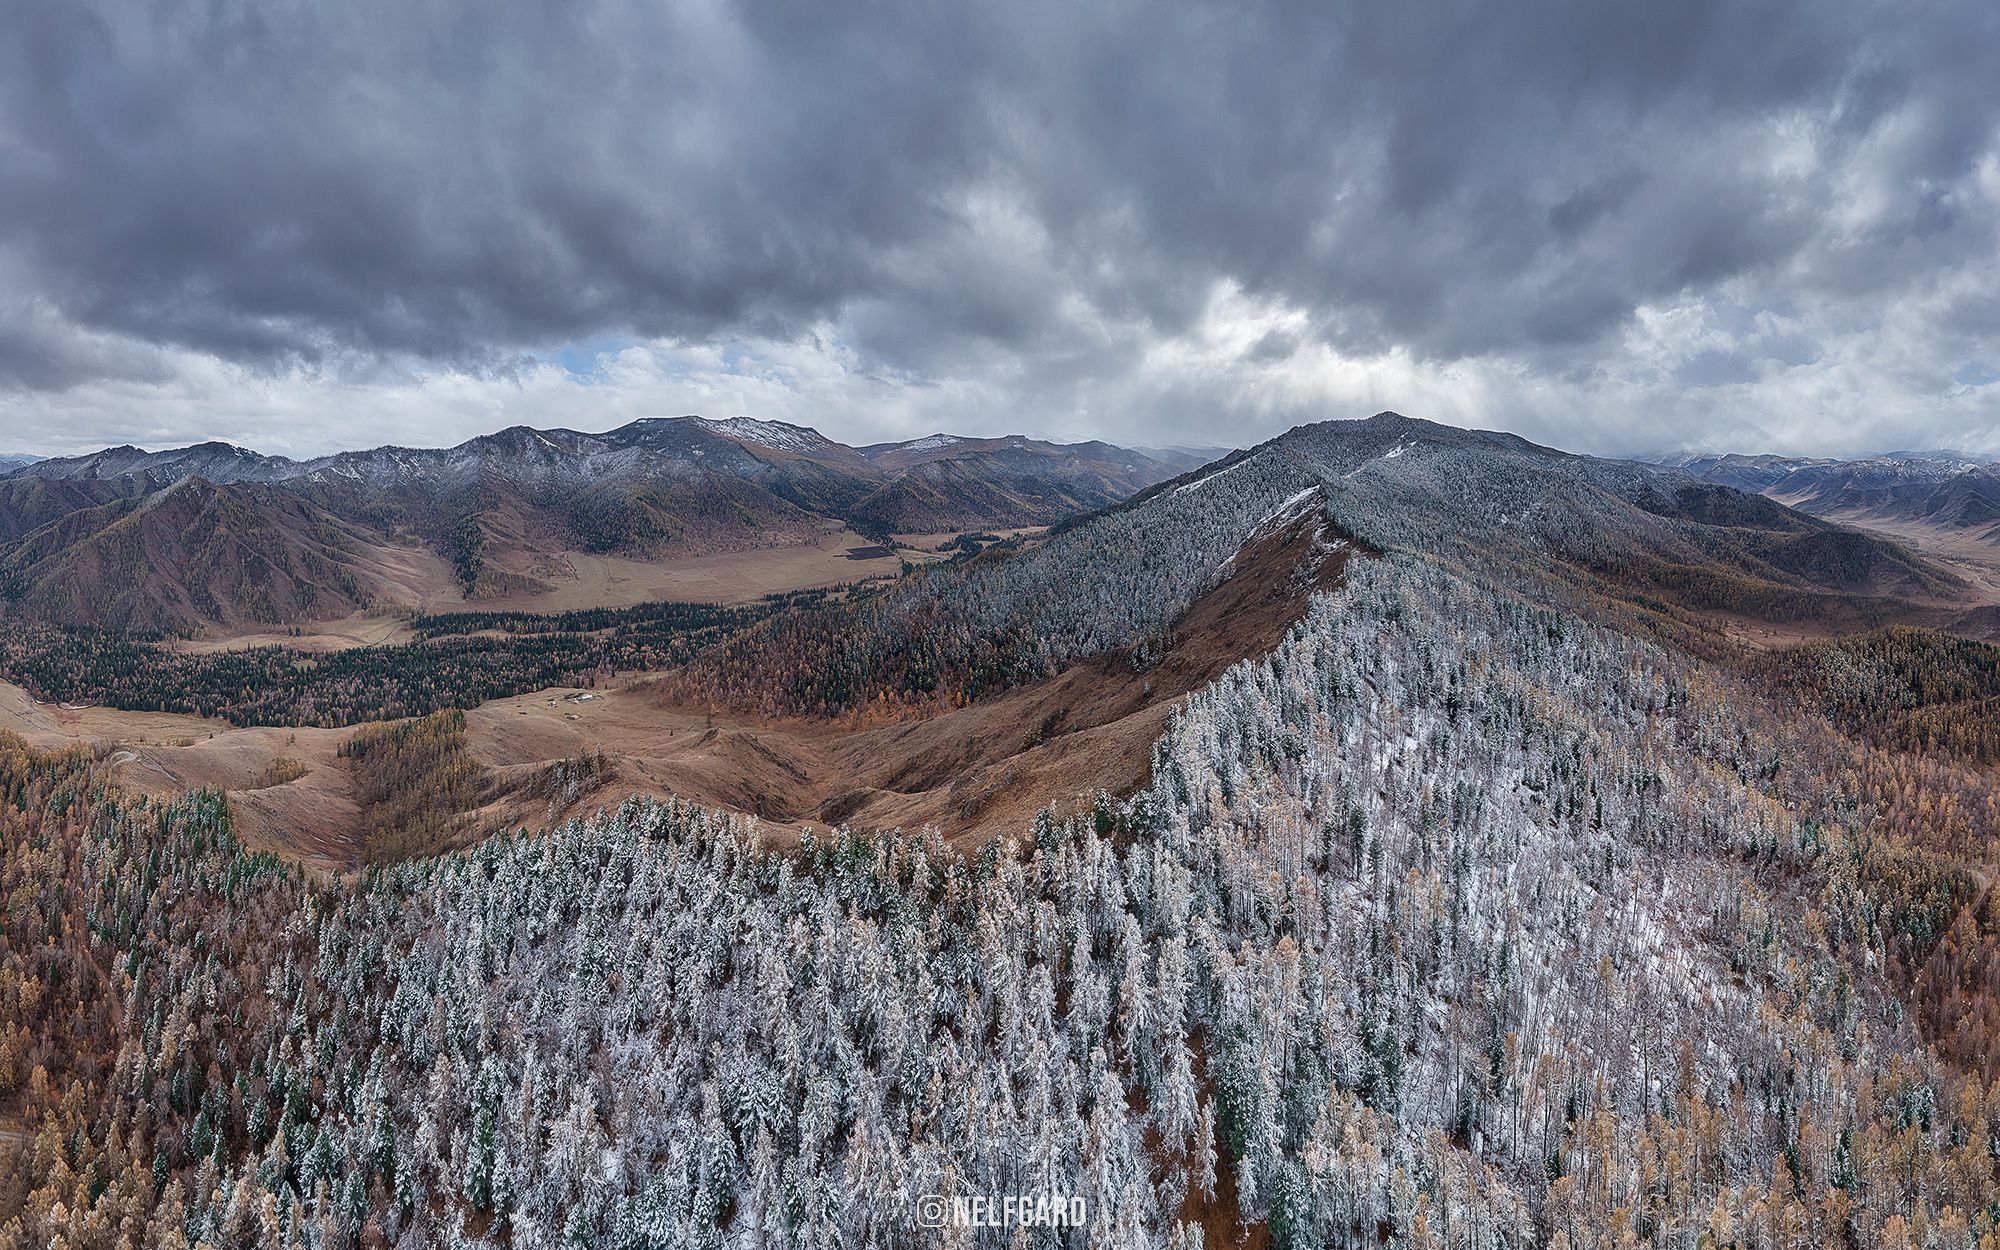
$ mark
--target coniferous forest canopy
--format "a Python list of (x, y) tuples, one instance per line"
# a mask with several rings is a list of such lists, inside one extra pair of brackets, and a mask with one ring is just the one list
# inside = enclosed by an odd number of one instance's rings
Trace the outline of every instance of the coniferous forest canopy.
[(96, 702), (131, 710), (193, 713), (243, 725), (338, 727), (428, 713), (556, 686), (591, 685), (615, 672), (646, 671), (686, 662), (703, 646), (787, 603), (822, 597), (808, 592), (736, 608), (690, 603), (653, 603), (630, 609), (597, 609), (542, 616), (476, 611), (416, 617), (411, 623), (419, 638), (415, 642), (315, 653), (279, 645), (192, 654), (111, 631), (12, 622), (0, 637), (0, 674), (48, 701)]
[[(1998, 794), (1976, 757), (1923, 753), (1772, 702), (1749, 678), (1482, 585), (1423, 557), (1359, 561), (1269, 658), (1242, 663), (1175, 712), (1143, 791), (966, 852), (917, 835), (818, 830), (791, 853), (765, 849), (751, 824), (684, 805), (635, 802), (563, 826), (324, 882), (239, 846), (217, 797), (139, 800), (103, 787), (86, 752), (0, 754), (7, 826), (0, 1094), (23, 1110), (22, 1166), (0, 1197), (10, 1245), (625, 1246), (938, 1244), (909, 1214), (921, 1194), (1052, 1191), (1087, 1198), (1087, 1228), (1039, 1231), (1029, 1245), (1233, 1245), (1247, 1221), (1277, 1246), (1992, 1245), (2000, 1209), (2000, 1013), (1987, 863)], [(453, 728), (422, 738), (372, 738), (363, 751), (422, 762)], [(970, 1244), (1020, 1245), (998, 1230), (975, 1230)]]
[[(670, 603), (542, 616), (477, 610), (414, 620), (415, 643), (313, 655), (284, 647), (196, 655), (102, 631), (10, 628), (8, 669), (45, 694), (219, 713), (240, 724), (363, 724), (339, 748), (363, 821), (358, 873), (327, 879), (241, 844), (221, 793), (143, 798), (109, 782), (101, 749), (51, 752), (0, 739), (5, 925), (0, 934), (0, 1121), (20, 1125), (15, 1176), (0, 1186), (0, 1246), (930, 1246), (945, 1237), (918, 1219), (927, 1195), (1076, 1194), (1083, 1224), (1021, 1232), (1031, 1246), (1991, 1246), (2000, 1236), (2000, 912), (1993, 895), (1995, 647), (1906, 626), (1760, 653), (1722, 647), (1642, 572), (1706, 546), (1720, 566), (1813, 596), (1773, 554), (1823, 533), (1738, 501), (1715, 539), (1713, 497), (1663, 494), (1649, 476), (1586, 464), (1536, 474), (1401, 419), (1300, 435), (1070, 525), (1032, 547), (969, 555), (867, 592), (797, 595), (736, 610)], [(789, 849), (745, 817), (638, 798), (551, 829), (512, 830), (446, 856), (495, 782), (467, 753), (464, 708), (500, 694), (657, 669), (674, 696), (778, 715), (939, 715), (1111, 651), (1140, 673), (1182, 643), (1183, 613), (1246, 552), (1245, 535), (1318, 514), (1320, 541), (1361, 553), (1271, 655), (1246, 659), (1173, 711), (1143, 787), (970, 847), (911, 832), (814, 828)], [(589, 751), (511, 784), (565, 812), (610, 766)], [(1008, 1229), (958, 1229), (965, 1245), (1019, 1245)], [(1475, 506), (1451, 495), (1468, 469), (1486, 478)]]

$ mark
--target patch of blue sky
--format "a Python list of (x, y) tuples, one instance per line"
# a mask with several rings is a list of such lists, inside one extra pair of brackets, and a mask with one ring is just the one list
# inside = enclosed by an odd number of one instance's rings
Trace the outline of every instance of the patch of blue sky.
[(528, 353), (533, 359), (558, 365), (574, 380), (585, 383), (607, 381), (604, 361), (618, 353), (637, 344), (639, 340), (627, 337), (606, 337), (569, 344), (556, 349)]

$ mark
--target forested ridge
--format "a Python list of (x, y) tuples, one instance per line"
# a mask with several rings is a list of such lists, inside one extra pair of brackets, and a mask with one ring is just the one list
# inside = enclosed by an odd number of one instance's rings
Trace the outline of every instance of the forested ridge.
[(1236, 1245), (1246, 1224), (1275, 1246), (2000, 1246), (2000, 1023), (1992, 986), (1961, 975), (1995, 935), (1970, 923), (2000, 806), (1991, 773), (1961, 761), (1903, 753), (1770, 704), (1744, 678), (1468, 582), (1423, 559), (1359, 561), (1270, 657), (1239, 665), (1176, 712), (1143, 792), (969, 855), (917, 836), (823, 831), (789, 854), (763, 849), (754, 826), (680, 805), (644, 803), (335, 883), (314, 883), (233, 843), (216, 798), (161, 805), (98, 790), (90, 759), (0, 748), (6, 819), (3, 1106), (17, 1106), (27, 1134), (22, 1165), (0, 1190), (0, 1244), (28, 1246), (929, 1246), (946, 1240), (911, 1220), (921, 1194), (1055, 1190), (1088, 1198), (1090, 1227), (1027, 1238), (966, 1229), (962, 1245)]
[(337, 753), (349, 765), (363, 822), (363, 862), (379, 863), (446, 846), (467, 829), (466, 813), (479, 804), (490, 788), (490, 778), (466, 752), (463, 713), (454, 708), (406, 721), (366, 727), (341, 744)]
[(923, 569), (884, 589), (763, 620), (704, 649), (670, 679), (688, 698), (769, 713), (824, 716), (882, 705), (919, 712), (966, 704), (997, 690), (1041, 680), (1078, 660), (1128, 648), (1142, 667), (1183, 612), (1221, 576), (1254, 527), (1289, 507), (1322, 509), (1330, 532), (1362, 551), (1426, 553), (1479, 576), (1525, 587), (1568, 609), (1660, 637), (1714, 636), (1704, 613), (1725, 612), (1778, 621), (1816, 620), (1855, 628), (1881, 625), (1959, 587), (1955, 577), (1889, 543), (1787, 510), (1771, 501), (1636, 463), (1567, 455), (1504, 434), (1459, 430), (1384, 412), (1368, 420), (1311, 424), (1059, 527), (1026, 553), (993, 553), (947, 567)]

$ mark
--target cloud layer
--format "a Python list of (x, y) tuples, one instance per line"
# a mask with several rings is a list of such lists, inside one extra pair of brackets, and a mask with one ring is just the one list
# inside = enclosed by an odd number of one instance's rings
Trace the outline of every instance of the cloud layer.
[(1391, 407), (1605, 452), (1709, 446), (1850, 452), (1926, 444), (2000, 450), (2000, 94), (1989, 85), (2000, 9), (1923, 1), (1363, 5), (1026, 0), (1000, 5), (610, 0), (500, 5), (472, 1), (22, 0), (0, 52), (0, 424), (0, 443), (40, 450), (217, 436), (298, 452), (371, 441), (446, 442), (509, 420), (599, 428), (644, 412), (740, 412), (805, 421), (847, 438), (998, 428), (1159, 444), (1243, 442), (1296, 422)]

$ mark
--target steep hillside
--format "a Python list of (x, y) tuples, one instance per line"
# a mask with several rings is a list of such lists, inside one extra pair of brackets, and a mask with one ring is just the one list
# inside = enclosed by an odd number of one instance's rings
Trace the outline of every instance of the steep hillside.
[(932, 827), (966, 845), (1025, 826), (1044, 807), (1066, 812), (1087, 809), (1099, 790), (1128, 795), (1147, 782), (1153, 745), (1178, 702), (1239, 660), (1268, 654), (1307, 611), (1313, 593), (1335, 586), (1357, 549), (1331, 529), (1315, 500), (1304, 499), (1255, 531), (1216, 586), (1196, 600), (1148, 653), (1122, 649), (1073, 666), (1049, 680), (1027, 684), (918, 720), (861, 715), (826, 722), (732, 714), (685, 701), (675, 681), (600, 692), (580, 704), (528, 696), (492, 704), (468, 714), (472, 752), (481, 762), (515, 776), (596, 750), (617, 766), (602, 776), (591, 794), (603, 800), (634, 791), (680, 797), (789, 825), (849, 823), (867, 828)]
[(343, 455), (301, 466), (300, 487), (353, 510), (423, 527), (429, 514), (490, 510), (511, 505), (536, 511), (542, 528), (588, 551), (724, 550), (788, 540), (816, 520), (838, 519), (875, 534), (1039, 525), (1115, 501), (1173, 474), (1174, 467), (1100, 443), (1061, 446), (1022, 438), (964, 439), (948, 436), (856, 449), (833, 442), (813, 430), (780, 422), (685, 417), (641, 420), (600, 435), (515, 428), (443, 451), (388, 449)]
[(357, 537), (352, 529), (293, 495), (263, 487), (218, 485), (189, 477), (153, 493), (72, 512), (22, 538), (0, 558), (0, 582), (11, 610), (40, 621), (149, 632), (185, 632), (210, 623), (283, 622), (343, 615), (364, 606), (371, 598), (357, 557)]
[(1355, 517), (1356, 527), (1386, 547), (1442, 551), (1480, 571), (1539, 579), (1551, 575), (1594, 593), (1653, 595), (1681, 606), (1779, 619), (1839, 612), (1891, 611), (1900, 604), (1948, 599), (1964, 589), (1952, 576), (1897, 547), (1737, 491), (1639, 463), (1569, 455), (1504, 434), (1460, 430), (1384, 413), (1361, 423), (1330, 423), (1303, 428), (1259, 450), (1298, 461), (1302, 472), (1338, 483), (1331, 498)]
[[(0, 1171), (0, 1211), (31, 1245), (66, 1244), (66, 1230), (141, 1229), (144, 1245), (282, 1246), (304, 1224), (326, 1245), (524, 1244), (929, 1247), (922, 1195), (1074, 1194), (1086, 1215), (1040, 1239), (984, 1227), (955, 1245), (1088, 1247), (1979, 1246), (1996, 1236), (1996, 934), (1976, 853), (1999, 798), (1992, 773), (1875, 750), (1762, 703), (1756, 691), (1697, 660), (1464, 580), (1434, 559), (1399, 554), (1357, 563), (1264, 661), (1233, 666), (1174, 713), (1155, 742), (1148, 784), (1071, 819), (1039, 816), (971, 854), (922, 836), (829, 829), (775, 849), (764, 826), (687, 802), (624, 802), (550, 828), (339, 880), (309, 880), (240, 844), (216, 795), (138, 801), (103, 783), (87, 751), (35, 755), (0, 737), (0, 894), (17, 901), (0, 957), (0, 1016), (22, 1131), (17, 1165)], [(382, 771), (473, 794), (446, 724), (443, 752)]]
[(1779, 696), (1848, 730), (1889, 746), (1968, 759), (1981, 764), (2000, 763), (2000, 646), (1925, 629), (1898, 627), (1863, 635), (1779, 650), (1756, 657), (1750, 668)]
[(497, 578), (496, 590), (534, 576), (538, 563), (563, 551), (692, 554), (791, 543), (817, 532), (824, 522), (756, 480), (768, 466), (732, 441), (685, 422), (673, 423), (674, 438), (658, 423), (643, 422), (606, 436), (515, 427), (444, 450), (382, 448), (309, 462), (282, 484), (331, 512), (364, 520), (385, 531), (414, 533), (460, 568), (460, 579), (471, 593)]
[(1915, 551), (1975, 587), (1975, 605), (1959, 613), (1941, 612), (1915, 618), (1917, 622), (1979, 637), (2000, 637), (2000, 466), (1945, 453), (1910, 453), (1851, 461), (1773, 457), (1697, 457), (1686, 460), (1685, 470), (1711, 480), (1755, 490), (1796, 509), (1846, 524)]
[[(0, 965), (0, 1228), (22, 1244), (286, 1245), (915, 1245), (913, 1197), (1058, 1188), (1089, 1212), (1056, 1246), (1979, 1246), (2000, 1234), (2000, 913), (1992, 892), (2000, 649), (1905, 629), (1751, 658), (1701, 632), (1702, 595), (1663, 596), (1668, 569), (1826, 604), (1950, 594), (1954, 583), (1901, 550), (1691, 476), (1387, 416), (1301, 429), (1013, 548), (957, 558), (878, 591), (773, 606), (754, 624), (655, 609), (548, 620), (485, 610), (420, 621), (426, 645), (392, 649), (415, 699), (462, 691), (502, 644), (596, 687), (536, 692), (398, 725), (212, 739), (182, 717), (128, 721), (130, 746), (37, 753), (0, 734), (0, 895), (12, 901)], [(340, 698), (366, 697), (383, 671), (275, 650), (236, 658), (218, 692), (255, 695), (261, 666)], [(167, 492), (92, 509), (128, 527), (184, 498), (219, 513), (199, 529), (291, 523), (234, 509), (292, 493), (188, 479)], [(651, 687), (595, 685), (678, 638), (699, 658)], [(89, 711), (8, 697), (12, 715), (65, 742)], [(308, 876), (238, 836), (320, 867), (379, 861), (361, 874)], [(987, 1228), (963, 1244), (996, 1249), (1028, 1240)]]
[[(1308, 609), (1311, 594), (1335, 585), (1357, 548), (1333, 530), (1310, 492), (1260, 526), (1230, 560), (1219, 581), (1144, 650), (1127, 648), (921, 721), (866, 715), (814, 722), (743, 715), (674, 699), (674, 688), (619, 675), (673, 667), (781, 606), (729, 610), (677, 605), (543, 617), (476, 611), (416, 619), (417, 642), (310, 656), (279, 648), (193, 654), (98, 633), (19, 628), (0, 638), (0, 672), (26, 686), (16, 730), (41, 736), (59, 713), (26, 711), (29, 692), (47, 709), (77, 704), (135, 709), (158, 721), (151, 733), (195, 743), (136, 747), (138, 781), (186, 777), (241, 795), (262, 816), (277, 796), (247, 786), (268, 763), (303, 758), (320, 785), (328, 762), (255, 726), (329, 726), (305, 737), (320, 744), (332, 728), (465, 708), (468, 750), (498, 780), (476, 822), (455, 805), (432, 830), (531, 822), (549, 813), (543, 776), (587, 755), (597, 762), (574, 802), (614, 801), (633, 791), (684, 798), (783, 822), (849, 822), (869, 827), (934, 825), (956, 839), (976, 839), (1016, 829), (1044, 807), (1087, 808), (1100, 788), (1126, 794), (1146, 781), (1151, 747), (1178, 701), (1240, 659), (1267, 653)], [(356, 864), (368, 846), (391, 840), (399, 817), (378, 819), (363, 811), (323, 812), (310, 821), (314, 857)], [(259, 819), (260, 845), (286, 844)], [(128, 723), (132, 738), (149, 737), (143, 716)], [(188, 712), (221, 718), (189, 727)], [(240, 767), (218, 773), (217, 758), (236, 759)]]
[(138, 498), (160, 488), (161, 483), (146, 473), (102, 479), (28, 476), (0, 477), (0, 550), (38, 529), (67, 515), (117, 501)]
[(927, 532), (979, 526), (1008, 527), (1044, 524), (1114, 503), (1181, 470), (1150, 456), (1097, 442), (1061, 446), (1024, 438), (973, 439), (936, 435), (906, 443), (877, 445), (860, 449), (872, 464), (892, 477), (884, 486), (859, 502), (850, 516), (858, 524), (879, 532)]

